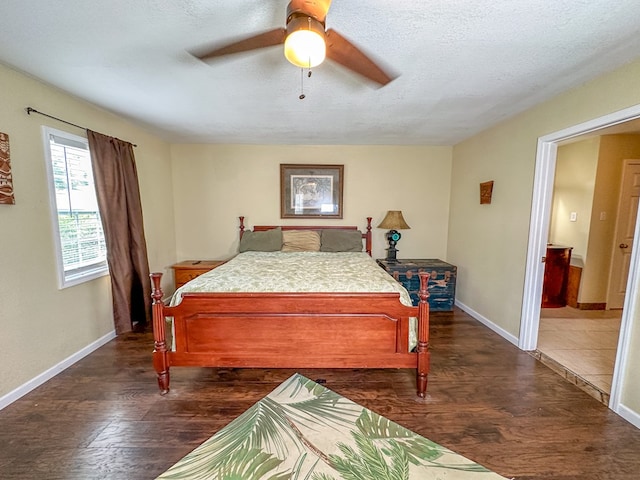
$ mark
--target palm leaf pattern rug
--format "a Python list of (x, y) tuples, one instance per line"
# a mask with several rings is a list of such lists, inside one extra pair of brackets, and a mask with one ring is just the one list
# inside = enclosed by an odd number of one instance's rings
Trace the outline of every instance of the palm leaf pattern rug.
[(157, 479), (222, 480), (346, 480), (465, 479), (492, 480), (505, 478), (347, 399), (299, 374), (295, 374), (269, 394), (161, 475)]

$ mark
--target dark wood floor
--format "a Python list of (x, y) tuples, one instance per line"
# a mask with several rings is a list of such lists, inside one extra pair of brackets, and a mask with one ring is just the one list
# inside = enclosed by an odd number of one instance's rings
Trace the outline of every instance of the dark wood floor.
[[(554, 372), (457, 309), (455, 314), (432, 315), (432, 373), (429, 378), (428, 398), (422, 402), (414, 396), (414, 372), (407, 370), (300, 370), (311, 379), (325, 378), (327, 387), (509, 478), (557, 480), (582, 479), (637, 480), (640, 470), (640, 431)], [(290, 376), (292, 370), (223, 370), (196, 368), (173, 368), (171, 393), (160, 397), (151, 364), (152, 339), (149, 334), (131, 334), (116, 339), (0, 412), (0, 479), (153, 479)]]

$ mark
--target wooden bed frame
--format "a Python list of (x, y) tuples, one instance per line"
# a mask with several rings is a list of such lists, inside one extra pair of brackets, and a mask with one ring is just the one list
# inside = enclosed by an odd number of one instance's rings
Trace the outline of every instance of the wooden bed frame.
[[(429, 336), (428, 273), (421, 273), (420, 305), (416, 307), (405, 306), (400, 302), (398, 293), (184, 293), (180, 304), (174, 307), (164, 305), (161, 284), (162, 273), (152, 273), (153, 323), (154, 342), (153, 363), (161, 393), (169, 392), (170, 366), (187, 366), (261, 368), (416, 368), (417, 396), (425, 397), (430, 363)], [(413, 352), (408, 352), (409, 317), (418, 318), (418, 343)], [(166, 334), (166, 317), (173, 317), (175, 351), (168, 348)], [(281, 226), (283, 230), (340, 228), (350, 230), (359, 228), (350, 226)], [(371, 255), (371, 217), (367, 217), (367, 230), (363, 235), (367, 252)], [(274, 226), (254, 226), (254, 231), (269, 230)], [(240, 237), (244, 231), (244, 217), (240, 217)]]

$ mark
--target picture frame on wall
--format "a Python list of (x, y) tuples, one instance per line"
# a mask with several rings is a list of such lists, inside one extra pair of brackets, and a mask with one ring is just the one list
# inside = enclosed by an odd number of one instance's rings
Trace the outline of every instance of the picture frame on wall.
[(343, 219), (343, 183), (344, 165), (280, 164), (281, 218), (320, 218)]
[(15, 200), (13, 186), (13, 181), (11, 169), (9, 138), (8, 134), (0, 132), (0, 204), (13, 205), (15, 204)]

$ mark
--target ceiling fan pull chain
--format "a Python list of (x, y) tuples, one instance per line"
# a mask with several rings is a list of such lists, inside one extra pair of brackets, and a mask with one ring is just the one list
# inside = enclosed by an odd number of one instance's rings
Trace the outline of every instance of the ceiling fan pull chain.
[(299, 95), (299, 99), (302, 100), (305, 98), (304, 89), (304, 70), (305, 69), (301, 68), (301, 94)]
[[(304, 99), (306, 96), (304, 93), (304, 68), (301, 67), (301, 93), (299, 97), (300, 100)], [(309, 59), (309, 64), (308, 68), (307, 77), (310, 78), (312, 74), (311, 67), (311, 59)]]

